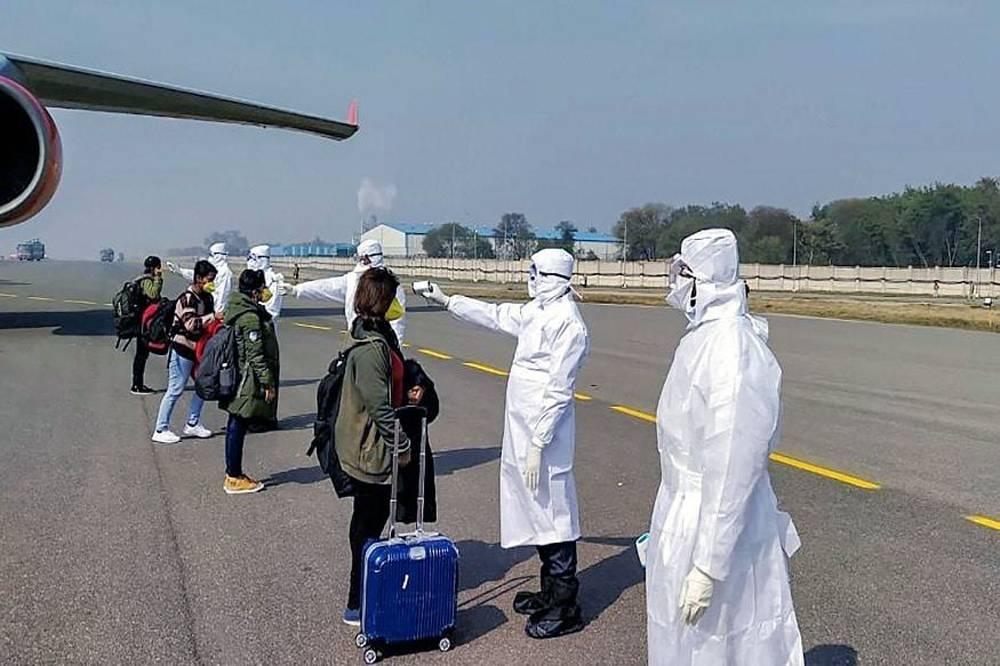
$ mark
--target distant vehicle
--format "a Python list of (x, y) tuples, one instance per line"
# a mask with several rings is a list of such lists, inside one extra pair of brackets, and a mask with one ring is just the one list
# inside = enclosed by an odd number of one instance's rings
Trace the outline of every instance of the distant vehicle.
[(40, 261), (45, 258), (45, 245), (37, 238), (27, 242), (18, 244), (16, 254), (18, 261)]
[(115, 261), (116, 255), (115, 251), (110, 248), (105, 248), (100, 251), (100, 261), (110, 263)]
[(123, 262), (125, 261), (125, 257), (124, 253), (120, 252), (118, 252), (115, 261), (118, 262)]

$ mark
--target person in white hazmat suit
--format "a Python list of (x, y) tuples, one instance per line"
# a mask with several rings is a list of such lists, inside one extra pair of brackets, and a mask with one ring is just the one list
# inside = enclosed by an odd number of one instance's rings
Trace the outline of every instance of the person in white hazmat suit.
[[(370, 268), (384, 266), (383, 248), (378, 240), (364, 240), (357, 247), (355, 258), (357, 263), (352, 271), (343, 275), (310, 281), (295, 285), (282, 285), (280, 293), (291, 295), (296, 298), (323, 300), (330, 300), (344, 304), (347, 331), (352, 330), (353, 323), (357, 316), (354, 306), (354, 297), (360, 276)], [(397, 290), (396, 299), (387, 314), (387, 318), (401, 346), (404, 340), (406, 295), (402, 285)]]
[(790, 590), (788, 560), (801, 544), (789, 515), (779, 510), (767, 470), (768, 456), (780, 437), (780, 366), (767, 345), (767, 323), (748, 314), (745, 284), (740, 280), (736, 237), (727, 229), (708, 229), (687, 237), (671, 264), (668, 303), (685, 313), (690, 323), (677, 348), (661, 394), (657, 412), (658, 447), (661, 461), (661, 480), (653, 512), (646, 561), (648, 664), (659, 666), (801, 666), (805, 659)]
[(283, 290), (279, 285), (284, 279), (282, 274), (275, 271), (270, 261), (270, 246), (266, 244), (253, 246), (249, 251), (247, 258), (247, 268), (254, 270), (261, 270), (265, 277), (265, 288), (264, 295), (269, 297), (261, 303), (266, 311), (270, 314), (277, 330), (277, 322), (283, 305)]
[[(218, 270), (214, 283), (215, 287), (212, 293), (214, 304), (215, 313), (224, 313), (232, 291), (234, 276), (228, 262), (228, 251), (225, 242), (213, 243), (209, 248), (209, 256), (208, 260)], [(168, 270), (191, 282), (194, 278), (194, 269), (182, 268), (172, 262), (167, 261)]]
[(572, 255), (561, 249), (546, 249), (534, 254), (527, 287), (532, 300), (525, 304), (492, 304), (462, 296), (445, 296), (435, 283), (423, 294), (430, 300), (446, 307), (457, 319), (518, 338), (506, 391), (505, 424), (500, 471), (500, 523), (502, 548), (535, 545), (541, 562), (541, 591), (519, 593), (515, 598), (514, 611), (529, 616), (525, 629), (532, 638), (548, 638), (578, 631), (584, 627), (577, 599), (578, 591), (576, 542), (581, 536), (573, 466), (575, 445), (575, 381), (589, 350), (589, 333), (575, 302), (571, 282), (574, 261)]

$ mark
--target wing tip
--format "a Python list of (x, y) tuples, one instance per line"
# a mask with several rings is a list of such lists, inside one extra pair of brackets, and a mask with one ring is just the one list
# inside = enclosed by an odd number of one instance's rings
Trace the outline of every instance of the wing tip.
[(349, 106), (347, 116), (347, 124), (352, 125), (358, 127), (358, 100), (352, 100)]

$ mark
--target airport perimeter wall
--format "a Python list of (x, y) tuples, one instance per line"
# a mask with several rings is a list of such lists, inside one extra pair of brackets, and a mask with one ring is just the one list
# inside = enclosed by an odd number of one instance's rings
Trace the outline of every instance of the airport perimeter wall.
[[(909, 268), (742, 264), (740, 274), (754, 291), (846, 293), (970, 298), (977, 296), (992, 296), (1000, 292), (997, 271), (986, 268)], [(388, 259), (387, 264), (400, 275), (412, 278), (498, 283), (518, 283), (523, 281), (530, 265), (530, 261), (414, 258)], [(581, 261), (576, 264), (574, 283), (581, 287), (666, 289), (670, 262), (630, 262)], [(320, 257), (287, 258), (274, 258), (273, 262), (289, 279), (295, 262), (303, 269), (345, 273), (354, 267), (352, 259)]]

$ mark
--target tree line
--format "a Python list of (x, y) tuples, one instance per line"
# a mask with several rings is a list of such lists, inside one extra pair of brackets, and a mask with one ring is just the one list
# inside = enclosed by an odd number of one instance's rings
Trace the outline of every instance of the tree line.
[(936, 184), (882, 196), (836, 200), (821, 206), (814, 206), (809, 219), (801, 219), (782, 207), (759, 206), (747, 211), (739, 205), (720, 203), (674, 208), (662, 203), (649, 203), (623, 212), (612, 232), (625, 243), (629, 260), (662, 260), (678, 252), (682, 238), (704, 228), (721, 227), (732, 229), (738, 238), (743, 263), (795, 264), (942, 267), (987, 265), (997, 260), (996, 251), (1000, 245), (1000, 181), (995, 178), (983, 178), (972, 186)]
[[(555, 226), (559, 238), (552, 239), (540, 238), (523, 213), (512, 212), (503, 214), (496, 226), (482, 235), (474, 229), (457, 223), (443, 224), (429, 232), (422, 242), (423, 248), (429, 257), (439, 258), (524, 259), (539, 249), (550, 248), (561, 248), (573, 253), (575, 249), (575, 234), (579, 231), (572, 221), (562, 221)], [(592, 226), (588, 231), (597, 231)], [(591, 258), (584, 255), (581, 259)]]

